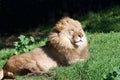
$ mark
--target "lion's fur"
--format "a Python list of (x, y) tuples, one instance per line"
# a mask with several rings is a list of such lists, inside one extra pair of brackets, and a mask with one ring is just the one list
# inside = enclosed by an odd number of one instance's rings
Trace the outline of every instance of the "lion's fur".
[[(12, 56), (3, 67), (4, 77), (14, 78), (15, 75), (23, 75), (31, 72), (34, 73), (41, 73), (42, 71), (46, 71), (50, 69), (51, 68), (56, 67), (60, 65), (68, 65), (74, 63), (78, 61), (83, 61), (87, 58), (89, 54), (88, 50), (88, 46), (86, 37), (81, 25), (77, 20), (74, 20), (68, 17), (64, 17), (66, 18), (61, 19), (53, 28), (48, 37), (48, 41), (46, 45), (42, 47), (38, 48), (35, 49), (29, 52), (23, 54), (17, 55)], [(82, 41), (81, 42), (77, 42), (78, 36), (80, 37), (78, 38), (82, 37)], [(79, 44), (82, 43), (81, 45)]]

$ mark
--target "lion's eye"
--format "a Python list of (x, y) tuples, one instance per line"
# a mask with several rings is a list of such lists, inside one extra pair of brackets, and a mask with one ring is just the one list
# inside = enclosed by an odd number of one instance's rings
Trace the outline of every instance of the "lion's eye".
[(75, 31), (71, 30), (68, 32), (72, 35), (75, 33), (73, 32)]

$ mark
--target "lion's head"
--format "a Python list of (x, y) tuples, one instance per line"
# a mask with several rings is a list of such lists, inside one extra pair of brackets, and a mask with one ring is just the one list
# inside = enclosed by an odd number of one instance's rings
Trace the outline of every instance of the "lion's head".
[[(64, 17), (66, 18), (61, 19), (55, 26), (52, 30), (49, 36), (49, 40), (52, 45), (53, 45), (56, 50), (57, 48), (58, 53), (56, 53), (60, 56), (61, 55), (63, 59), (61, 60), (65, 61), (65, 59), (68, 64), (69, 64), (73, 63), (77, 61), (79, 61), (83, 59), (87, 56), (86, 54), (88, 54), (88, 49), (87, 51), (87, 53), (85, 49), (87, 49), (87, 41), (85, 34), (80, 23), (81, 22), (79, 22), (76, 20), (74, 20), (68, 17)], [(85, 54), (85, 57), (84, 55)]]

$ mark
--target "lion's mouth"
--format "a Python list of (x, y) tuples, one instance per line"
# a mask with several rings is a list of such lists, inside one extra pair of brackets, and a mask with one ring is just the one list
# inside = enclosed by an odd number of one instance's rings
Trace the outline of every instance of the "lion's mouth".
[(82, 45), (82, 40), (78, 40), (80, 41), (75, 42), (75, 45), (79, 46)]

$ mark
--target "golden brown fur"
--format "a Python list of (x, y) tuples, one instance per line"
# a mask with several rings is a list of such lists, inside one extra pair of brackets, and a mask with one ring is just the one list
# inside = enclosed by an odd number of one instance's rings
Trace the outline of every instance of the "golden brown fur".
[(81, 25), (77, 20), (74, 20), (68, 17), (64, 17), (66, 18), (61, 19), (53, 28), (48, 37), (48, 41), (46, 45), (46, 46), (38, 48), (35, 49), (27, 53), (12, 56), (3, 67), (3, 71), (1, 71), (1, 73), (3, 72), (4, 77), (13, 78), (14, 78), (15, 75), (24, 75), (28, 73), (41, 73), (41, 72), (49, 70), (51, 68), (56, 67), (60, 65), (68, 65), (74, 63), (78, 61), (84, 61), (88, 56), (89, 55), (88, 50), (88, 46), (86, 37)]

